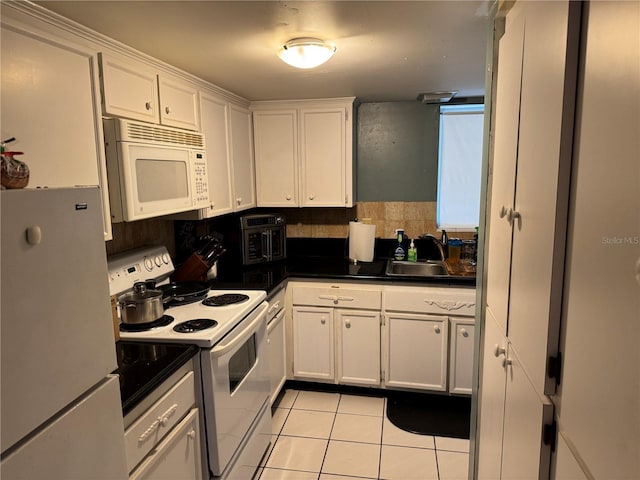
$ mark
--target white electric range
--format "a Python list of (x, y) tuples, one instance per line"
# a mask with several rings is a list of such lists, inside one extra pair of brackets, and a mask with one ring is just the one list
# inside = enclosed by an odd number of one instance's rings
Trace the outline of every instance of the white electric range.
[[(265, 300), (267, 292), (255, 290), (214, 290), (207, 291), (205, 298), (187, 304), (167, 307), (164, 316), (146, 325), (120, 325), (120, 336), (122, 340), (163, 343), (186, 343), (200, 346), (199, 363), (204, 421), (207, 438), (207, 460), (211, 477), (224, 479), (251, 478), (268, 446), (271, 432), (271, 414), (269, 404), (270, 389), (266, 347), (266, 329), (268, 304)], [(165, 247), (150, 247), (108, 258), (110, 294), (118, 295), (130, 290), (135, 282), (153, 280), (159, 285), (167, 284), (174, 267)]]

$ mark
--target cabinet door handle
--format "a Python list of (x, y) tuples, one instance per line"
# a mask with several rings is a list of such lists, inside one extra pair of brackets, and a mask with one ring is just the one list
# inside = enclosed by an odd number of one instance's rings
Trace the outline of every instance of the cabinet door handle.
[(187, 437), (191, 439), (195, 439), (196, 435), (196, 434), (195, 430), (192, 429), (187, 433)]
[(500, 210), (499, 212), (499, 216), (500, 218), (504, 218), (507, 215), (508, 209), (503, 205)]
[(326, 319), (325, 317), (321, 317), (321, 324), (324, 324), (322, 325), (326, 324)]
[(242, 198), (240, 197), (239, 196), (236, 200), (236, 201), (239, 206), (242, 202)]
[(293, 198), (292, 197), (291, 195), (286, 195), (286, 200), (289, 201)]
[(347, 328), (351, 328), (351, 324), (350, 320), (346, 319), (348, 320), (345, 320), (345, 327)]
[(468, 337), (469, 335), (468, 331), (464, 328), (462, 328), (460, 332), (463, 337)]
[(166, 114), (170, 114), (171, 112), (171, 108), (168, 106), (165, 107), (165, 112)]
[(505, 368), (512, 365), (513, 364), (512, 359), (508, 358), (504, 358), (502, 364), (504, 368)]
[(310, 195), (309, 196), (309, 200), (314, 200), (314, 195), (312, 194)]
[(436, 334), (439, 334), (441, 330), (440, 327), (441, 326), (435, 325), (434, 324), (433, 329)]
[(507, 221), (510, 223), (514, 222), (516, 219), (520, 219), (521, 218), (521, 214), (518, 211), (510, 209), (509, 210), (507, 214)]
[(148, 111), (150, 111), (152, 108), (151, 102), (146, 102), (145, 105), (145, 109)]
[(499, 357), (506, 354), (506, 348), (502, 347), (499, 346), (501, 345), (495, 344), (494, 347), (494, 355), (495, 357)]

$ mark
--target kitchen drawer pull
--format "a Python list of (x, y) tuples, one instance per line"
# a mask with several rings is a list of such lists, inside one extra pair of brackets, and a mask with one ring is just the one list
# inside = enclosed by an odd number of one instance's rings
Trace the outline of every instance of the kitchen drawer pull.
[(144, 442), (150, 436), (161, 426), (165, 426), (168, 424), (169, 420), (176, 412), (178, 408), (178, 404), (173, 404), (166, 412), (161, 415), (139, 436), (138, 441), (140, 443)]
[(354, 301), (355, 299), (356, 298), (350, 297), (339, 296), (337, 299), (340, 301)]
[(155, 420), (146, 431), (141, 434), (138, 439), (138, 442), (141, 443), (148, 439), (155, 430), (160, 426), (160, 422), (159, 420)]
[(162, 426), (166, 426), (171, 416), (173, 416), (176, 412), (178, 408), (178, 404), (173, 404), (165, 413), (161, 415), (159, 419), (160, 423)]

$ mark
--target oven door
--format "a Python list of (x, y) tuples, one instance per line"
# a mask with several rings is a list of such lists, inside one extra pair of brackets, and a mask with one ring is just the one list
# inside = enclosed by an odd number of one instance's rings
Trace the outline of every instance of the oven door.
[(123, 214), (125, 222), (165, 214), (181, 212), (192, 208), (191, 173), (191, 151), (186, 148), (180, 148), (162, 147), (124, 142), (118, 142), (122, 176), (120, 180), (123, 198)]
[(243, 441), (268, 398), (270, 389), (266, 347), (266, 314), (269, 303), (263, 302), (212, 349), (203, 351), (201, 359), (204, 405), (210, 468), (214, 475), (221, 475), (232, 457)]

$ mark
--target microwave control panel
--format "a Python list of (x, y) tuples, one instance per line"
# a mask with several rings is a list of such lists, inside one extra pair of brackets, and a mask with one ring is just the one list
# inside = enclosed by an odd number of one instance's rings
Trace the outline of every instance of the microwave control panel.
[(197, 208), (206, 208), (209, 203), (207, 165), (205, 151), (194, 150), (192, 153), (193, 157), (191, 164), (192, 168), (193, 187), (194, 191), (193, 200), (193, 206)]

